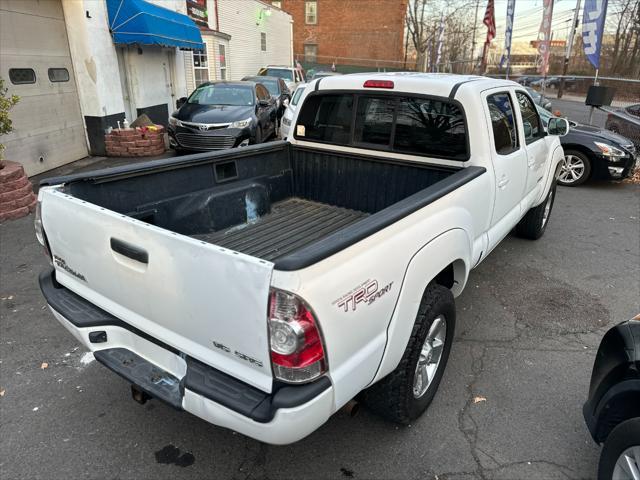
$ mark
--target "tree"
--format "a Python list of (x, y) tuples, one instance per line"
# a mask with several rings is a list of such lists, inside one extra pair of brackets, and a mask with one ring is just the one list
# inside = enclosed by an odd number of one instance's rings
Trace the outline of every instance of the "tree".
[[(8, 89), (4, 87), (4, 81), (0, 76), (0, 135), (7, 134), (13, 130), (11, 119), (9, 117), (9, 110), (18, 103), (19, 99), (18, 95), (7, 95)], [(3, 153), (5, 146), (0, 142), (0, 166), (2, 165)]]

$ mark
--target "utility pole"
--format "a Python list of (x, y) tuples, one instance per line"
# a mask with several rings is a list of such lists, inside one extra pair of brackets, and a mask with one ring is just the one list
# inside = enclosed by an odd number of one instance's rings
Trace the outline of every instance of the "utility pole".
[(473, 74), (475, 69), (475, 57), (476, 37), (477, 27), (478, 13), (480, 0), (476, 0), (475, 17), (474, 23), (473, 34), (471, 54), (471, 74)]
[(577, 0), (576, 7), (574, 14), (572, 27), (569, 36), (567, 40), (567, 45), (563, 67), (562, 78), (561, 76), (557, 97), (562, 98), (563, 93), (564, 89), (565, 79), (564, 77), (567, 75), (574, 37), (576, 32), (579, 21), (579, 12), (581, 4), (581, 0)]

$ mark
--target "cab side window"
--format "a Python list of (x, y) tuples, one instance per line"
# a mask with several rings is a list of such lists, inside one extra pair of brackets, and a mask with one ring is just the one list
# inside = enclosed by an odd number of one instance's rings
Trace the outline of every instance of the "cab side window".
[(544, 133), (538, 113), (535, 106), (529, 97), (522, 92), (516, 92), (517, 97), (522, 116), (525, 137), (525, 141), (527, 145), (543, 137)]
[(513, 106), (509, 94), (505, 92), (491, 95), (487, 97), (487, 102), (493, 131), (495, 150), (500, 155), (507, 155), (519, 149), (519, 145)]

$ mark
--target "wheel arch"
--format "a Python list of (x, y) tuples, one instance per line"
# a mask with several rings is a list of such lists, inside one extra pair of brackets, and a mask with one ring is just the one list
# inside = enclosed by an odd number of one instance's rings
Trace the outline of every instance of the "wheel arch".
[(410, 337), (420, 303), (430, 283), (436, 283), (450, 289), (455, 297), (461, 293), (467, 281), (471, 263), (472, 244), (466, 231), (457, 228), (448, 231), (433, 240), (417, 252), (408, 265), (393, 314), (387, 327), (387, 337), (384, 353), (378, 369), (370, 384), (377, 382), (395, 369), (401, 359)]

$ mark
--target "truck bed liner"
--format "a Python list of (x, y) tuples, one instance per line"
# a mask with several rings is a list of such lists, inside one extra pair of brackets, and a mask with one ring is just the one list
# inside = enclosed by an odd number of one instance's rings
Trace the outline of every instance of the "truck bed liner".
[(300, 248), (368, 216), (366, 213), (293, 197), (273, 204), (271, 212), (259, 218), (254, 222), (246, 223), (226, 230), (204, 234), (192, 235), (194, 238), (270, 261)]

